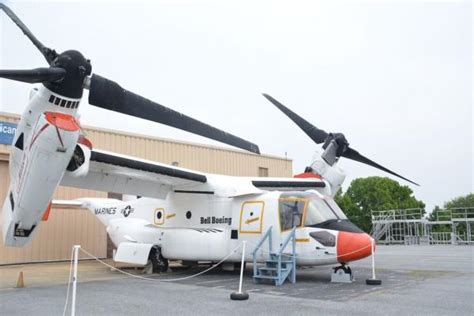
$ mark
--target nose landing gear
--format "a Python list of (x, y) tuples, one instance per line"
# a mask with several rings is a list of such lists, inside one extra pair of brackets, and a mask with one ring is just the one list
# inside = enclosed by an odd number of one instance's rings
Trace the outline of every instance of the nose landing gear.
[(331, 276), (331, 282), (336, 283), (352, 283), (354, 280), (352, 272), (350, 267), (344, 263), (341, 263), (341, 265), (337, 267), (334, 267), (333, 270), (334, 270)]

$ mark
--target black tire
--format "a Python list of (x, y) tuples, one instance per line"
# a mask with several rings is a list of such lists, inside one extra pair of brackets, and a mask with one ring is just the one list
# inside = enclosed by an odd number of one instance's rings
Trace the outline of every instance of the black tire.
[(168, 270), (169, 264), (167, 259), (163, 257), (161, 253), (161, 249), (157, 247), (153, 247), (150, 252), (149, 257), (153, 267), (153, 272), (156, 273), (160, 273), (165, 272)]
[(366, 279), (366, 284), (369, 285), (381, 285), (382, 283), (382, 281), (377, 279)]
[(230, 299), (232, 300), (236, 300), (240, 301), (247, 300), (249, 298), (249, 294), (245, 292), (240, 293), (238, 292), (233, 292), (232, 294), (231, 292)]
[(347, 274), (351, 274), (352, 275), (351, 267), (343, 265), (345, 266), (339, 266), (335, 268), (334, 269), (334, 273), (338, 273), (336, 272), (341, 269)]

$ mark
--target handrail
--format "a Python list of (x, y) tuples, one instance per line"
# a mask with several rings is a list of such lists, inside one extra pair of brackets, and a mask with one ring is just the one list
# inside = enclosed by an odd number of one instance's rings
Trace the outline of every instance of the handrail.
[(282, 271), (281, 273), (282, 266), (281, 257), (282, 253), (288, 244), (291, 239), (292, 241), (292, 254), (291, 258), (292, 262), (292, 281), (293, 283), (296, 277), (296, 238), (295, 234), (296, 230), (296, 226), (295, 226), (284, 240), (279, 249), (277, 255), (278, 260), (277, 265), (277, 266), (278, 279), (280, 283), (282, 279)]
[(284, 249), (285, 249), (291, 238), (295, 239), (296, 226), (290, 232), (288, 235), (284, 240), (279, 249), (277, 254), (280, 255), (281, 255)]
[(270, 226), (260, 240), (259, 240), (251, 254), (254, 256), (261, 246), (265, 241), (268, 237), (269, 241), (269, 251), (271, 254), (272, 248), (272, 238), (271, 236), (272, 226)]
[(269, 243), (269, 253), (273, 252), (272, 251), (272, 236), (271, 232), (272, 230), (272, 226), (270, 226), (262, 237), (256, 245), (252, 253), (251, 253), (253, 257), (253, 264), (254, 276), (257, 275), (257, 253), (260, 248), (262, 245), (266, 240), (268, 237)]

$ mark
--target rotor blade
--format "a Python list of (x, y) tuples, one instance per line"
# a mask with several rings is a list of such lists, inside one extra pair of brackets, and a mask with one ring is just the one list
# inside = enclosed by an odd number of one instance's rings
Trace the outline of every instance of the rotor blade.
[(347, 148), (347, 149), (342, 155), (343, 157), (357, 161), (371, 166), (391, 174), (407, 181), (415, 185), (419, 186), (420, 185), (416, 183), (392, 171), (367, 158), (362, 155), (357, 151), (351, 148)]
[(124, 89), (115, 82), (94, 74), (91, 78), (90, 83), (89, 103), (95, 106), (152, 121), (170, 126), (231, 145), (255, 153), (260, 154), (258, 146), (245, 140), (225, 132), (154, 102)]
[(55, 82), (63, 79), (66, 73), (65, 69), (57, 67), (50, 67), (48, 68), (39, 68), (24, 70), (0, 70), (0, 78), (4, 78), (12, 80), (24, 82), (28, 83), (51, 82)]
[(317, 144), (323, 143), (328, 135), (328, 133), (323, 130), (319, 129), (295, 113), (286, 107), (269, 95), (264, 93), (263, 96), (269, 100), (272, 103), (286, 115), (299, 127)]
[(56, 58), (57, 54), (55, 51), (43, 45), (33, 34), (28, 28), (12, 10), (4, 4), (0, 2), (0, 7), (9, 17), (22, 31), (38, 49), (45, 58), (49, 64)]

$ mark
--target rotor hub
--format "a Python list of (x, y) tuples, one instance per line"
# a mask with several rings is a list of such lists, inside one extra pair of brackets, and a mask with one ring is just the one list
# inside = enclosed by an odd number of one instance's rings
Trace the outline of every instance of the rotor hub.
[(71, 98), (81, 98), (83, 93), (83, 86), (85, 78), (91, 74), (92, 68), (90, 61), (83, 56), (79, 51), (73, 50), (68, 50), (58, 55), (52, 62), (50, 66), (64, 69), (66, 72), (65, 76), (60, 80), (52, 82), (45, 82), (44, 85), (50, 90), (58, 94)]

